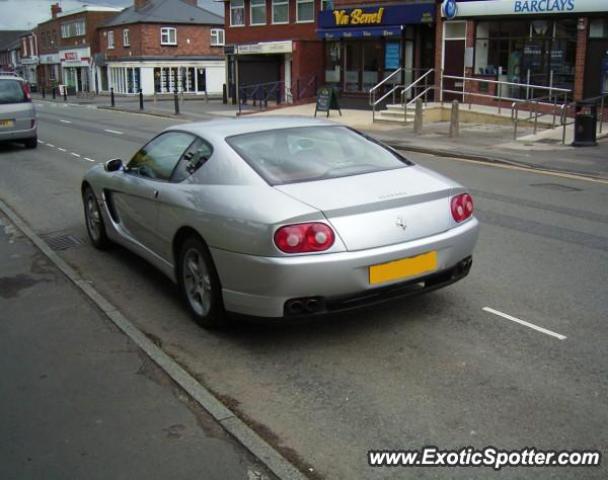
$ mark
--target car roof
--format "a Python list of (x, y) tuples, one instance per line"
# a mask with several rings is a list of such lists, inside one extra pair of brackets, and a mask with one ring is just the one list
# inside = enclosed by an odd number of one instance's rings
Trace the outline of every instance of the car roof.
[(13, 80), (24, 81), (24, 79), (15, 75), (8, 74), (4, 74), (0, 73), (0, 80)]
[(181, 125), (169, 128), (173, 130), (185, 130), (205, 138), (224, 139), (234, 135), (289, 128), (323, 126), (338, 126), (340, 125), (330, 121), (312, 118), (292, 116), (276, 116), (260, 116), (245, 118), (233, 119), (222, 119), (199, 122)]

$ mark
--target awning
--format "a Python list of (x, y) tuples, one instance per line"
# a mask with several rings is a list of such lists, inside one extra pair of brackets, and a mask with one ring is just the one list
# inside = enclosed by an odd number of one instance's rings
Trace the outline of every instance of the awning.
[(327, 28), (317, 29), (317, 34), (319, 38), (328, 39), (351, 38), (380, 37), (398, 37), (405, 28), (401, 26), (391, 26), (389, 27), (380, 27), (346, 28)]

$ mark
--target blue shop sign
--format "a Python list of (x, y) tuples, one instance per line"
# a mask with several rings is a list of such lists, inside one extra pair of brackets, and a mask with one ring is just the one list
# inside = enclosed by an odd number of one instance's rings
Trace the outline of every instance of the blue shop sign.
[(375, 27), (398, 26), (411, 24), (430, 23), (434, 22), (435, 16), (435, 3), (417, 3), (413, 4), (378, 7), (370, 7), (350, 8), (327, 10), (319, 12), (318, 23), (320, 29), (363, 28)]
[(397, 70), (400, 66), (400, 42), (387, 42), (385, 46), (385, 70)]

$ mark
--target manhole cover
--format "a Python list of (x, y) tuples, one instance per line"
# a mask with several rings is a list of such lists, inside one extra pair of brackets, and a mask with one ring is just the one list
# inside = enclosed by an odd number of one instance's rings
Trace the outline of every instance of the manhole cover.
[(538, 187), (556, 191), (566, 192), (581, 191), (583, 190), (581, 189), (561, 184), (553, 183), (541, 183), (539, 184), (531, 184), (532, 187)]
[(60, 251), (79, 246), (83, 245), (83, 241), (74, 235), (68, 234), (56, 235), (58, 234), (49, 234), (41, 236), (44, 240), (52, 249), (56, 251)]

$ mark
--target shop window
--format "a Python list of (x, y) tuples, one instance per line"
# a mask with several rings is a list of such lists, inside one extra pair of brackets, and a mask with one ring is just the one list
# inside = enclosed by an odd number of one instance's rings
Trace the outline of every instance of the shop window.
[(272, 24), (284, 24), (289, 22), (289, 13), (288, 0), (272, 0)]
[(457, 21), (459, 22), (447, 22), (443, 25), (445, 25), (445, 34), (444, 36), (446, 40), (458, 40), (466, 38), (466, 22)]
[(608, 38), (608, 21), (604, 19), (593, 19), (590, 21), (589, 36), (590, 38), (601, 39)]
[(129, 29), (123, 29), (123, 46), (126, 47), (130, 47), (130, 40)]
[(161, 45), (177, 45), (176, 28), (170, 27), (162, 27), (161, 30)]
[(224, 30), (222, 29), (211, 29), (210, 33), (211, 37), (210, 44), (212, 46), (224, 46), (225, 42), (224, 37)]
[(326, 58), (325, 63), (326, 67), (325, 76), (325, 82), (330, 83), (339, 83), (340, 81), (342, 61), (341, 60), (341, 46), (340, 42), (326, 42)]
[(250, 25), (266, 25), (266, 0), (250, 0)]
[(108, 31), (107, 33), (107, 37), (108, 49), (114, 49), (115, 47), (114, 31)]
[(230, 16), (231, 26), (241, 26), (245, 25), (244, 12), (245, 12), (244, 7), (244, 0), (230, 0)]
[(297, 23), (309, 23), (314, 22), (314, 0), (296, 0), (297, 4), (296, 13), (297, 13), (296, 18)]
[(333, 10), (334, 6), (332, 5), (334, 4), (333, 0), (321, 0), (321, 4), (320, 5), (321, 11), (324, 11)]

